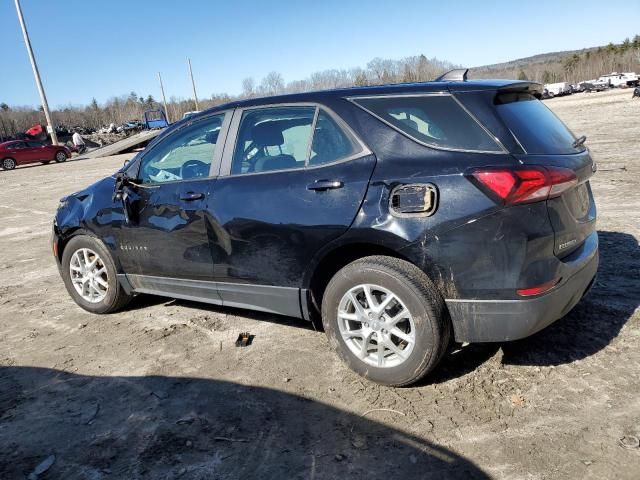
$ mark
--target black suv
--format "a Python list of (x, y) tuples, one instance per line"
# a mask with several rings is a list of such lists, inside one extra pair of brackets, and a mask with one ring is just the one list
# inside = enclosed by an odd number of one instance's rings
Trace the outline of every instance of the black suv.
[(205, 111), (172, 125), (116, 174), (62, 200), (54, 221), (53, 250), (68, 292), (82, 308), (99, 314), (121, 309), (133, 295), (145, 293), (265, 311), (310, 320), (320, 317), (332, 345), (352, 370), (386, 385), (408, 385), (435, 368), (453, 336), (457, 342), (495, 342), (519, 339), (540, 330), (572, 309), (593, 283), (599, 258), (595, 207), (588, 179), (596, 169), (587, 149), (539, 99), (543, 87), (532, 82), (447, 80), (433, 82), (335, 90), (238, 101)]

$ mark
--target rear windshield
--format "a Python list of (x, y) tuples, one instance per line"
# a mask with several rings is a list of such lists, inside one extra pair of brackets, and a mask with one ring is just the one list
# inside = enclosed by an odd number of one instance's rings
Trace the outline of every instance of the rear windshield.
[(572, 133), (556, 115), (540, 101), (530, 94), (526, 93), (504, 93), (496, 95), (495, 104), (498, 115), (515, 136), (528, 154), (570, 154), (584, 151), (585, 146), (574, 147), (575, 137)]
[(501, 148), (485, 130), (449, 95), (424, 95), (422, 96), (394, 96), (359, 98), (353, 99), (356, 103), (368, 111), (419, 142), (433, 146), (459, 150), (501, 152)]

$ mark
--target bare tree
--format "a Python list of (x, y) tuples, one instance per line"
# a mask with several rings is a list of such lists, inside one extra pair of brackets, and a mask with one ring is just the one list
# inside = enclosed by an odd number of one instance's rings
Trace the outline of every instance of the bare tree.
[(253, 78), (254, 77), (247, 77), (242, 80), (242, 92), (241, 96), (245, 98), (250, 98), (254, 96), (255, 94), (255, 82)]
[(275, 95), (280, 94), (284, 92), (284, 80), (281, 74), (275, 71), (271, 71), (263, 79), (261, 83), (260, 88), (261, 92), (267, 95)]

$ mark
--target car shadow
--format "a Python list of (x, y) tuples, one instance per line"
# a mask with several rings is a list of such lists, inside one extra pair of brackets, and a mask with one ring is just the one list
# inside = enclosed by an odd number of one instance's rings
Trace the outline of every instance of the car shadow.
[(599, 242), (600, 261), (597, 280), (588, 295), (567, 315), (531, 337), (516, 341), (499, 344), (475, 344), (451, 350), (436, 371), (425, 379), (426, 383), (440, 383), (466, 374), (476, 369), (502, 349), (502, 363), (510, 365), (553, 366), (570, 363), (591, 356), (609, 345), (632, 316), (640, 304), (640, 249), (637, 239), (632, 235), (620, 232), (599, 231)]
[(27, 478), (39, 465), (46, 471), (33, 477), (52, 479), (83, 478), (162, 478), (166, 479), (255, 478), (265, 479), (406, 478), (438, 479), (445, 478), (475, 479), (490, 477), (470, 461), (443, 447), (360, 415), (347, 412), (326, 404), (285, 392), (211, 379), (156, 376), (132, 377), (102, 377), (79, 375), (53, 369), (14, 366), (0, 368), (0, 418), (2, 425), (0, 440), (0, 478)]
[(180, 299), (176, 299), (173, 304), (186, 308), (199, 311), (206, 311), (222, 315), (227, 315), (240, 316), (254, 320), (261, 321), (308, 330), (314, 330), (314, 325), (310, 322), (299, 318), (289, 317), (272, 313), (227, 306), (222, 306), (189, 301)]

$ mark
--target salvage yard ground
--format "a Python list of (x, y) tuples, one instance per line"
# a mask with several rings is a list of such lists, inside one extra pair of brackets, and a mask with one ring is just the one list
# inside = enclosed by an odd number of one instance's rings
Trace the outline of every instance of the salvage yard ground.
[[(599, 210), (601, 268), (592, 294), (565, 318), (531, 338), (510, 344), (468, 346), (447, 355), (440, 367), (418, 387), (400, 389), (381, 387), (352, 374), (329, 349), (326, 337), (302, 321), (253, 312), (140, 296), (127, 311), (107, 316), (92, 316), (77, 307), (66, 293), (51, 254), (49, 240), (52, 217), (60, 197), (115, 171), (128, 155), (21, 168), (0, 175), (0, 479), (26, 478), (44, 460), (42, 478), (175, 478), (188, 479), (211, 478), (485, 478), (549, 479), (566, 478), (640, 479), (640, 449), (633, 444), (640, 435), (640, 219), (640, 100), (632, 101), (629, 89), (551, 99), (546, 102), (578, 135), (584, 134), (600, 169), (592, 183)], [(243, 330), (256, 335), (251, 347), (237, 349), (233, 342)]]

